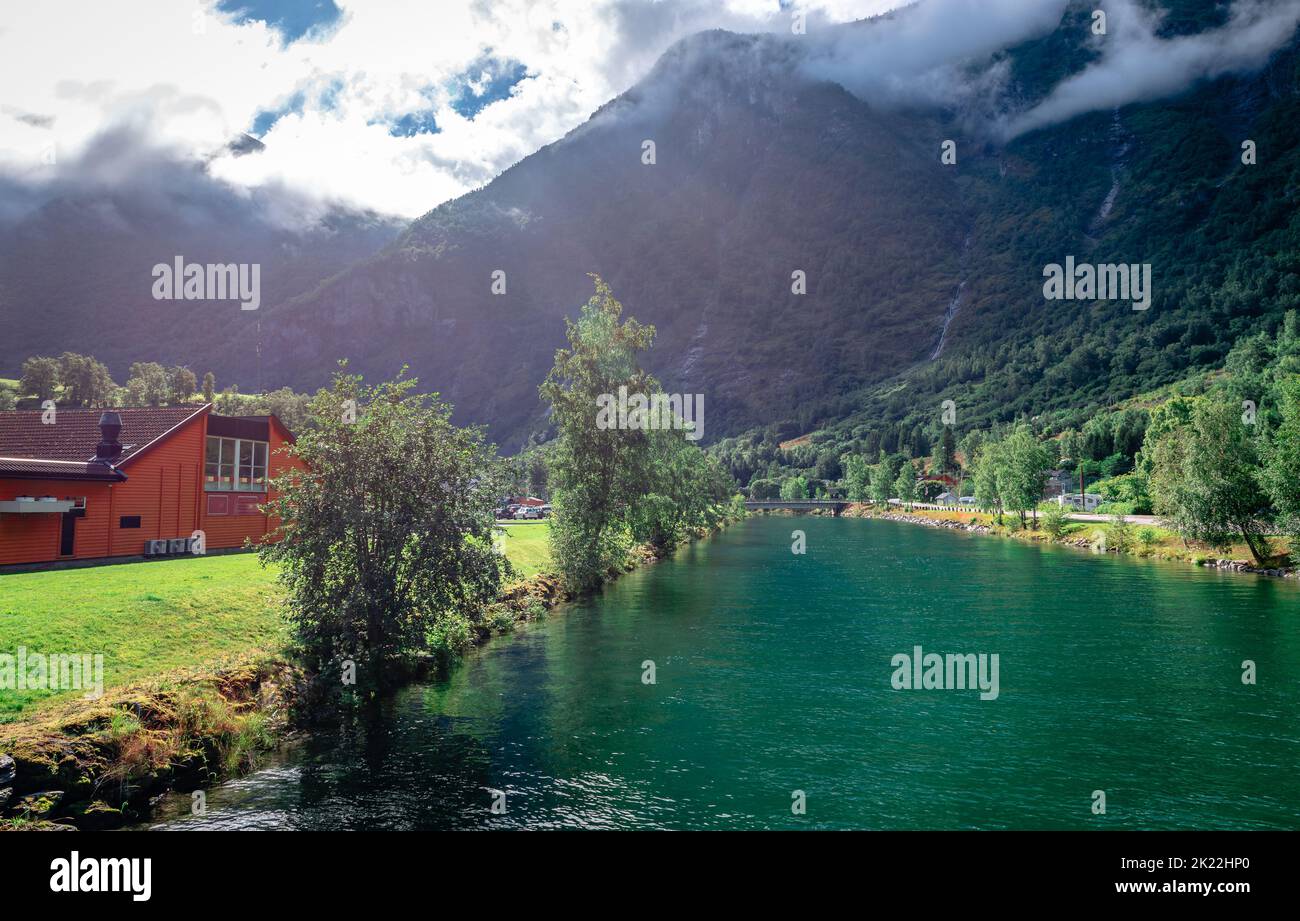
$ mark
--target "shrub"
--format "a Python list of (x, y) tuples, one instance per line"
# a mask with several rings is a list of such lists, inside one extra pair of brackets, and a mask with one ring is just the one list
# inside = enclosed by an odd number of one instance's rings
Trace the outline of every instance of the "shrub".
[(1110, 522), (1107, 526), (1105, 534), (1106, 546), (1118, 552), (1127, 552), (1132, 548), (1133, 538), (1131, 526), (1125, 520), (1123, 516), (1117, 514), (1112, 517)]
[(1068, 512), (1064, 506), (1055, 502), (1050, 502), (1043, 505), (1041, 512), (1041, 519), (1044, 530), (1054, 539), (1059, 539), (1065, 532), (1068, 522)]
[(515, 616), (512, 611), (505, 606), (497, 604), (490, 607), (486, 613), (484, 624), (491, 633), (500, 635), (511, 632), (514, 628), (516, 621)]
[(457, 612), (449, 612), (438, 618), (430, 632), (428, 640), (430, 650), (441, 667), (445, 667), (456, 662), (473, 645), (473, 625), (464, 614)]

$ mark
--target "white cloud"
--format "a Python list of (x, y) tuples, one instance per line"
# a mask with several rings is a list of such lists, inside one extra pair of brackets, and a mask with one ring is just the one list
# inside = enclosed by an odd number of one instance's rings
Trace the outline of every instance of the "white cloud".
[[(775, 0), (489, 0), (459, 3), (405, 3), (398, 0), (338, 0), (344, 17), (327, 35), (283, 45), (280, 34), (260, 22), (232, 23), (197, 0), (137, 0), (129, 5), (90, 0), (12, 5), (0, 37), (0, 172), (33, 180), (47, 174), (52, 146), (60, 161), (76, 161), (98, 133), (126, 125), (159, 149), (211, 154), (251, 126), (257, 114), (305, 92), (303, 111), (284, 115), (264, 136), (265, 151), (248, 157), (221, 156), (210, 165), (214, 175), (241, 186), (283, 185), (326, 198), (411, 217), (488, 181), (505, 168), (582, 123), (591, 112), (639, 79), (673, 41), (702, 29), (720, 27), (740, 31), (787, 30), (790, 16)], [(488, 48), (494, 58), (523, 62), (529, 74), (510, 95), (467, 119), (451, 108), (456, 81)], [(859, 19), (898, 5), (902, 0), (827, 0), (807, 4), (811, 21)], [(386, 126), (403, 115), (431, 109), (440, 132), (394, 138)]]
[(1009, 138), (1092, 111), (1113, 108), (1136, 102), (1161, 98), (1180, 92), (1195, 81), (1258, 68), (1266, 62), (1270, 54), (1293, 37), (1300, 15), (1300, 0), (1269, 2), (1238, 0), (1232, 5), (1228, 22), (1220, 28), (1188, 36), (1164, 39), (1156, 37), (1158, 18), (1130, 0), (1108, 0), (1106, 35), (1096, 41), (1102, 57), (1082, 72), (1063, 81), (1041, 105), (1011, 120), (1004, 130)]

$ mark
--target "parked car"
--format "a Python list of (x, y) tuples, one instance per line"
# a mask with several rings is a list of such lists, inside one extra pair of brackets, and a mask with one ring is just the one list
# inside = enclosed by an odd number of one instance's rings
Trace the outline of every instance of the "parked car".
[(541, 507), (527, 507), (522, 510), (524, 519), (535, 519), (539, 520), (544, 517)]
[(529, 517), (530, 508), (525, 506), (516, 507), (513, 517), (518, 520), (527, 519)]
[(971, 496), (964, 496), (959, 498), (959, 504), (964, 505), (973, 506), (975, 503), (975, 497)]

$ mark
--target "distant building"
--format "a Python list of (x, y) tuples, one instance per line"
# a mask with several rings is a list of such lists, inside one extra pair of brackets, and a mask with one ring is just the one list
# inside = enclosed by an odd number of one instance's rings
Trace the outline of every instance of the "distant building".
[(1078, 480), (1071, 472), (1063, 470), (1050, 470), (1044, 488), (1043, 499), (1052, 499), (1060, 496), (1078, 486)]
[(934, 502), (937, 504), (949, 506), (957, 505), (959, 500), (958, 496), (951, 492), (945, 491), (936, 496)]
[(544, 500), (534, 497), (528, 496), (526, 497), (515, 497), (507, 500), (507, 505), (515, 505), (529, 507), (540, 507), (547, 504)]

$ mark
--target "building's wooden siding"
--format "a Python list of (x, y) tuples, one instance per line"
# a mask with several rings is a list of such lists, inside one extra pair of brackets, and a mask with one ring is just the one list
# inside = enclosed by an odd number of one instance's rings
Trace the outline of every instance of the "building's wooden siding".
[[(209, 548), (219, 549), (243, 546), (246, 538), (256, 543), (275, 531), (278, 522), (261, 513), (238, 513), (241, 499), (245, 502), (256, 500), (259, 504), (269, 500), (266, 494), (220, 492), (202, 494), (200, 506), (201, 520)], [(274, 423), (270, 425), (268, 452), (268, 476), (274, 478), (291, 466), (301, 469), (302, 465), (294, 459), (287, 458), (282, 451), (287, 443), (278, 427)], [(230, 511), (225, 515), (209, 514), (209, 496), (226, 500)]]
[(108, 556), (109, 506), (111, 485), (104, 483), (49, 480), (0, 480), (0, 500), (10, 500), (22, 495), (39, 497), (50, 496), (60, 499), (86, 498), (86, 517), (77, 520), (73, 557), (59, 556), (62, 514), (0, 514), (0, 565), (42, 562), (63, 559), (82, 559)]
[[(250, 493), (218, 493), (229, 497), (230, 515), (208, 515), (207, 494), (203, 488), (203, 466), (208, 414), (203, 412), (124, 465), (127, 481), (115, 484), (38, 480), (0, 479), (0, 500), (23, 496), (87, 497), (86, 516), (77, 521), (73, 557), (59, 557), (62, 514), (0, 514), (0, 565), (35, 563), (67, 559), (85, 559), (142, 555), (147, 540), (190, 537), (197, 528), (204, 531), (208, 549), (238, 548), (249, 538), (256, 543), (275, 530), (278, 523), (259, 512), (237, 514), (240, 498), (263, 502), (267, 497)], [(272, 422), (269, 439), (269, 475), (275, 477), (289, 466), (303, 467), (282, 455), (286, 442), (282, 428)], [(120, 528), (122, 517), (140, 516), (140, 528)]]
[[(163, 440), (131, 460), (123, 469), (129, 480), (115, 486), (110, 533), (111, 549), (108, 555), (142, 555), (147, 540), (190, 537), (196, 527), (197, 515), (193, 496), (200, 474), (199, 463), (203, 452), (205, 414), (186, 423)], [(121, 518), (140, 516), (140, 528), (120, 528)], [(188, 495), (188, 503), (181, 500)]]

